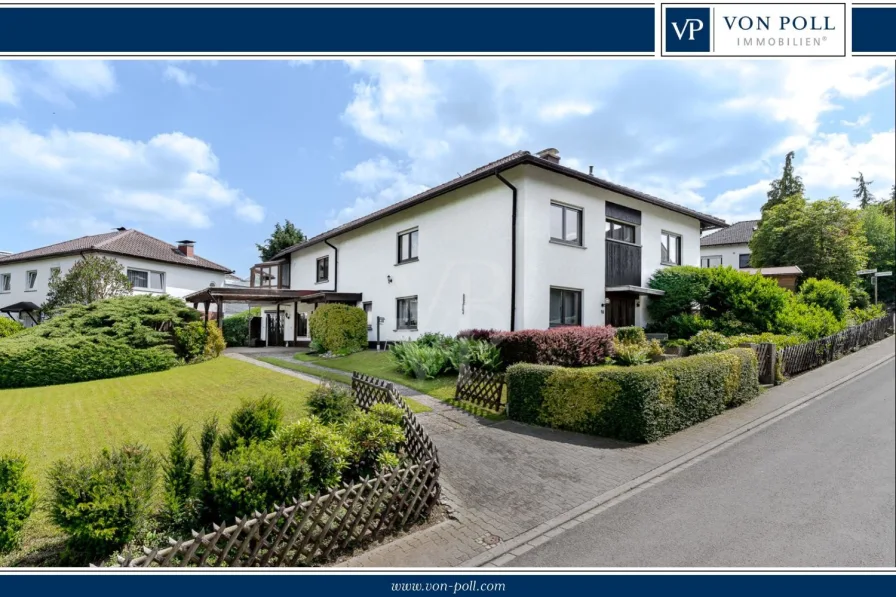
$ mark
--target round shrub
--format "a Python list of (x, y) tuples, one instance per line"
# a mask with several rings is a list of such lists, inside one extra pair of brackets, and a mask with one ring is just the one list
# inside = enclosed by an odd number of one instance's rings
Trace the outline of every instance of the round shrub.
[(347, 354), (364, 349), (367, 345), (367, 315), (362, 308), (339, 304), (326, 304), (317, 308), (310, 316), (309, 321), (311, 337), (320, 344), (323, 350), (339, 354)]
[(219, 439), (219, 450), (225, 455), (239, 446), (260, 442), (270, 439), (275, 433), (282, 422), (283, 410), (281, 403), (276, 399), (270, 396), (265, 396), (259, 399), (249, 400), (243, 400), (238, 408), (231, 415), (229, 423), (229, 430), (221, 435)]
[(157, 469), (157, 463), (147, 448), (137, 445), (126, 445), (115, 451), (106, 450), (91, 460), (84, 461), (62, 460), (55, 463), (48, 474), (51, 491), (50, 515), (53, 521), (69, 534), (67, 559), (74, 561), (92, 561), (106, 556), (133, 539), (150, 512)]
[(397, 452), (400, 445), (406, 441), (402, 426), (388, 422), (388, 415), (376, 411), (372, 408), (370, 413), (358, 413), (348, 421), (344, 427), (344, 434), (351, 446), (350, 464), (352, 477), (358, 478), (373, 474), (376, 470), (378, 459), (383, 452)]
[(845, 323), (839, 320), (829, 311), (817, 305), (809, 304), (793, 299), (778, 315), (776, 323), (777, 331), (786, 334), (799, 334), (810, 340), (814, 340), (831, 335), (845, 328)]
[(315, 417), (309, 417), (287, 426), (277, 432), (272, 442), (285, 452), (289, 453), (294, 450), (299, 457), (307, 463), (309, 471), (307, 487), (309, 491), (319, 491), (324, 492), (342, 482), (342, 475), (348, 465), (351, 449), (349, 441), (335, 428), (324, 424)]
[(839, 320), (844, 319), (850, 306), (851, 298), (850, 289), (832, 280), (824, 279), (809, 278), (802, 283), (797, 297), (801, 302), (811, 305), (816, 305), (828, 310)]
[(188, 362), (204, 359), (216, 358), (221, 354), (226, 346), (223, 335), (216, 322), (211, 321), (207, 323), (198, 321), (189, 323), (175, 330), (175, 337), (176, 345), (179, 356)]
[(6, 553), (19, 546), (21, 538), (21, 530), (34, 508), (36, 502), (35, 483), (26, 473), (26, 461), (23, 456), (11, 454), (0, 455), (0, 554)]
[(9, 318), (2, 316), (0, 319), (0, 338), (9, 337), (26, 329), (21, 324)]
[(710, 288), (711, 268), (701, 268), (693, 266), (678, 266), (658, 269), (652, 276), (648, 282), (650, 288), (665, 291), (664, 295), (660, 297), (651, 297), (648, 302), (647, 309), (652, 320), (660, 322), (672, 316), (689, 313), (697, 306), (702, 304), (707, 300)]
[(355, 403), (354, 398), (350, 390), (344, 387), (326, 383), (322, 383), (309, 395), (308, 405), (311, 412), (325, 424), (344, 422), (355, 410)]
[(620, 327), (615, 329), (615, 338), (617, 343), (641, 343), (646, 342), (645, 330), (643, 328), (636, 326), (628, 326), (624, 327)]
[(690, 354), (698, 354), (720, 352), (729, 349), (729, 341), (724, 335), (713, 331), (705, 330), (700, 332), (688, 342), (688, 346)]

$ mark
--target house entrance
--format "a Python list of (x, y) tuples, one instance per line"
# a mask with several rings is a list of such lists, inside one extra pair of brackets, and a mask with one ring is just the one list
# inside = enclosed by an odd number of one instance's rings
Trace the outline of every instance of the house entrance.
[(636, 297), (616, 294), (612, 295), (608, 295), (609, 303), (606, 309), (606, 324), (615, 327), (635, 326), (635, 319)]

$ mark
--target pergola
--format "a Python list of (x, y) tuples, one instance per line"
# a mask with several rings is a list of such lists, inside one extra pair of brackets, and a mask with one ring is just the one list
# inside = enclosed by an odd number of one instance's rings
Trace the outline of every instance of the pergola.
[(284, 303), (293, 303), (305, 296), (314, 293), (314, 291), (273, 288), (229, 287), (210, 287), (185, 296), (183, 300), (193, 304), (194, 308), (198, 309), (200, 304), (204, 305), (205, 321), (208, 322), (210, 305), (215, 303), (217, 310), (217, 319), (219, 328), (223, 326), (223, 305), (228, 302), (249, 303), (269, 303), (277, 306), (277, 316), (279, 325), (280, 305)]
[(32, 313), (40, 311), (40, 307), (34, 303), (28, 302), (20, 302), (1, 308), (0, 307), (0, 312), (5, 314), (15, 321), (15, 319), (12, 315), (12, 313), (27, 313), (35, 324), (39, 323)]

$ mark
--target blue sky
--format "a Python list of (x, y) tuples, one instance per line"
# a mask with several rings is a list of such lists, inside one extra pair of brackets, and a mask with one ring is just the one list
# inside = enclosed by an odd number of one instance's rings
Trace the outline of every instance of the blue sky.
[(198, 253), (245, 274), (258, 255), (253, 244), (267, 237), (275, 222), (288, 218), (311, 236), (518, 150), (559, 149), (563, 163), (673, 201), (733, 221), (756, 217), (770, 180), (778, 174), (786, 151), (797, 151), (797, 167), (813, 199), (835, 195), (851, 200), (852, 178), (861, 169), (878, 195), (888, 194), (896, 173), (893, 62), (856, 59), (833, 61), (418, 61), (111, 61), (0, 62), (0, 250), (19, 251), (120, 226), (137, 228), (168, 241), (196, 239)]

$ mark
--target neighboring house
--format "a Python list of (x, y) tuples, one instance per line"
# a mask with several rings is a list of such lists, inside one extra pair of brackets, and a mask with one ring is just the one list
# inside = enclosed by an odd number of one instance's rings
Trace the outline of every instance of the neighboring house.
[(195, 255), (193, 241), (179, 241), (177, 245), (172, 245), (133, 229), (120, 228), (112, 232), (79, 238), (32, 250), (0, 256), (0, 313), (11, 315), (25, 325), (32, 325), (40, 320), (36, 309), (47, 299), (49, 281), (54, 271), (59, 271), (62, 276), (84, 255), (93, 254), (115, 258), (124, 268), (135, 293), (166, 294), (181, 298), (199, 289), (214, 286), (223, 286), (230, 269)]
[(801, 269), (797, 266), (782, 266), (780, 267), (756, 268), (746, 268), (742, 270), (752, 274), (757, 272), (766, 277), (775, 279), (780, 287), (796, 292), (797, 283), (799, 278), (803, 273)]
[[(240, 277), (234, 274), (225, 274), (224, 287), (227, 288), (245, 288), (250, 286), (249, 280)], [(224, 304), (223, 311), (225, 317), (231, 315), (241, 313), (249, 310), (250, 304), (247, 302), (240, 303), (236, 302), (229, 302)]]
[(750, 268), (750, 253), (749, 244), (760, 220), (749, 220), (737, 223), (702, 237), (700, 241), (701, 267), (731, 266), (737, 269)]
[(726, 226), (724, 221), (561, 165), (558, 152), (552, 149), (537, 153), (517, 152), (422, 193), (314, 237), (279, 253), (272, 261), (254, 266), (249, 289), (209, 289), (186, 297), (195, 304), (247, 300), (265, 307), (261, 334), (272, 344), (308, 342), (308, 314), (324, 302), (356, 305), (368, 312), (369, 342), (409, 339), (425, 331), (452, 334), (467, 328), (525, 329), (569, 325), (644, 325), (647, 321), (645, 297), (662, 292), (646, 288), (648, 279), (658, 268), (680, 264), (699, 265), (701, 231)]

